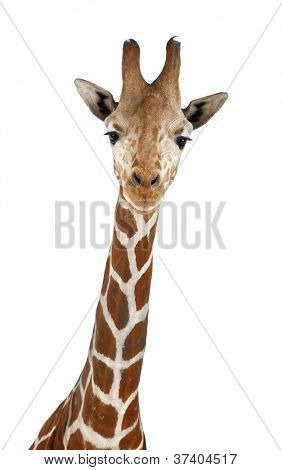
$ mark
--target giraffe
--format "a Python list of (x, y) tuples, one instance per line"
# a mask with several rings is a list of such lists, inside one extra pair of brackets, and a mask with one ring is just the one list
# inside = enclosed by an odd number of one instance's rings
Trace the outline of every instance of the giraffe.
[(140, 414), (138, 390), (146, 341), (150, 288), (152, 273), (152, 249), (156, 231), (159, 207), (167, 188), (175, 177), (181, 153), (193, 130), (205, 124), (220, 108), (227, 98), (227, 93), (218, 93), (194, 100), (185, 109), (181, 108), (178, 82), (180, 67), (180, 43), (172, 37), (167, 43), (165, 64), (158, 78), (151, 85), (145, 81), (140, 70), (140, 48), (134, 39), (126, 40), (123, 47), (122, 68), (123, 85), (119, 103), (115, 102), (111, 93), (97, 85), (78, 78), (75, 83), (79, 93), (94, 115), (104, 121), (113, 152), (115, 173), (120, 185), (115, 214), (113, 237), (107, 260), (101, 292), (96, 312), (96, 318), (86, 362), (78, 381), (68, 396), (44, 424), (30, 449), (45, 450), (81, 449), (108, 450), (147, 449)]

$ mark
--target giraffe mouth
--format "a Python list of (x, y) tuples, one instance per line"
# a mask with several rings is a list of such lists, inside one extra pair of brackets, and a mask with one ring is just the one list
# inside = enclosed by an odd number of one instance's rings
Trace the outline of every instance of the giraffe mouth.
[(161, 201), (161, 197), (156, 198), (143, 197), (137, 196), (132, 194), (132, 195), (127, 192), (125, 188), (123, 188), (123, 196), (125, 199), (136, 211), (144, 213), (145, 212), (150, 212), (156, 209), (159, 205)]

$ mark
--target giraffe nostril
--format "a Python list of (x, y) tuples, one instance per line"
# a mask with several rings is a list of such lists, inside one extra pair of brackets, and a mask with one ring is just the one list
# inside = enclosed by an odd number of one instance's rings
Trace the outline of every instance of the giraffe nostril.
[(133, 172), (132, 175), (132, 179), (133, 183), (137, 186), (140, 186), (142, 182), (142, 178), (135, 172)]
[(151, 187), (154, 188), (157, 186), (158, 186), (160, 178), (160, 177), (161, 176), (157, 175), (153, 177), (150, 182)]

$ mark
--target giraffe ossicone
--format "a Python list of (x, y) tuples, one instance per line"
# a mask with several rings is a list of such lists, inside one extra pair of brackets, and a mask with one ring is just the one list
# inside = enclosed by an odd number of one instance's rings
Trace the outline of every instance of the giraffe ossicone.
[(117, 104), (110, 92), (99, 86), (80, 78), (75, 81), (78, 91), (94, 115), (103, 120), (113, 149), (114, 170), (120, 184), (120, 190), (115, 215), (113, 239), (107, 260), (100, 298), (97, 308), (94, 328), (86, 363), (79, 378), (72, 391), (44, 424), (30, 449), (46, 450), (78, 449), (147, 449), (141, 421), (138, 397), (138, 390), (146, 341), (150, 288), (152, 273), (152, 251), (156, 230), (159, 206), (168, 186), (174, 179), (182, 151), (193, 130), (203, 125), (220, 109), (227, 97), (227, 93), (219, 93), (194, 100), (185, 108), (181, 108), (180, 95), (178, 83), (180, 67), (180, 43), (173, 38), (168, 41), (164, 67), (156, 80), (150, 84), (145, 81), (140, 71), (140, 51), (137, 42), (132, 39), (125, 41), (123, 49), (122, 68), (123, 85), (120, 99)]

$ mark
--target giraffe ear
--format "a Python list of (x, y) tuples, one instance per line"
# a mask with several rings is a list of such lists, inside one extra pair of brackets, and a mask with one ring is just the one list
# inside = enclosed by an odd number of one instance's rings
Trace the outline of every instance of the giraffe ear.
[(187, 108), (183, 109), (183, 112), (189, 122), (193, 125), (193, 129), (196, 129), (204, 125), (222, 106), (226, 100), (229, 95), (225, 92), (221, 92), (191, 101)]
[(114, 111), (118, 104), (115, 102), (111, 93), (99, 86), (88, 81), (81, 79), (76, 79), (75, 82), (76, 87), (80, 95), (91, 111), (95, 116), (104, 121), (108, 115), (110, 115)]

